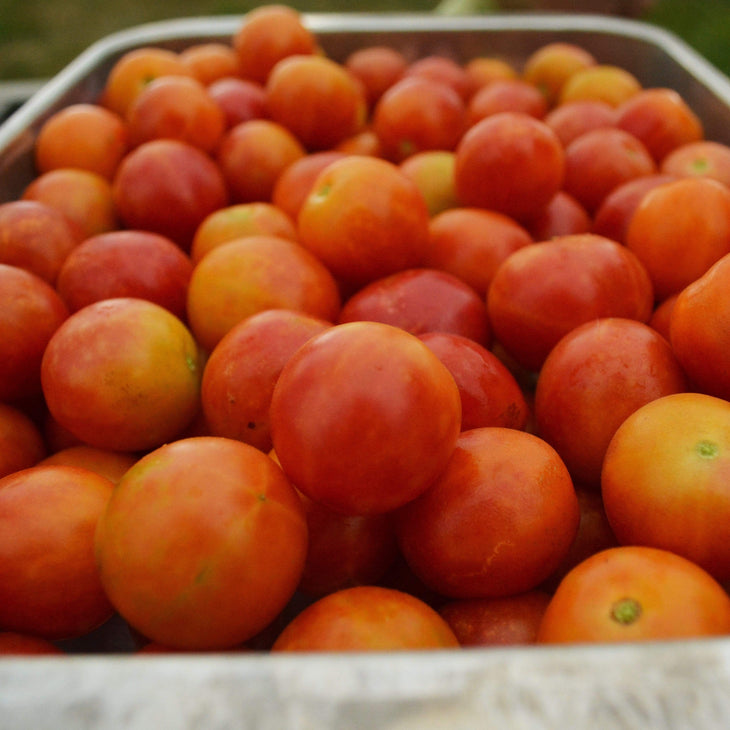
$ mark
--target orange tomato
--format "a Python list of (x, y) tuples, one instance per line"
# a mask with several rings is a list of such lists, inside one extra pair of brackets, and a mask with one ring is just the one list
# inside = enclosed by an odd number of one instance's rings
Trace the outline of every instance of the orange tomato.
[(436, 611), (414, 596), (397, 590), (373, 586), (358, 586), (337, 591), (321, 598), (298, 614), (284, 629), (273, 644), (272, 652), (308, 651), (366, 651), (436, 649), (454, 649), (460, 646), (452, 630)]
[(700, 393), (688, 392), (664, 396), (648, 403), (632, 413), (616, 431), (605, 454), (601, 479), (601, 489), (607, 517), (620, 543), (649, 546), (670, 550), (695, 562), (722, 582), (730, 578), (730, 496), (725, 488), (727, 471), (730, 467), (730, 402)]
[(619, 546), (599, 552), (580, 563), (567, 574), (556, 590), (546, 609), (538, 631), (537, 643), (624, 642), (727, 635), (730, 631), (730, 597), (716, 580), (696, 564), (670, 551), (640, 546)]

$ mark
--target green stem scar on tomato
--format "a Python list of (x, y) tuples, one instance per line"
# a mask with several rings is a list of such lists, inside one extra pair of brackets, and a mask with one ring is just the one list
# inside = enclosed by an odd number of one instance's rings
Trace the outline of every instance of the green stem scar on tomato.
[(639, 602), (632, 598), (627, 597), (617, 601), (612, 605), (610, 615), (613, 620), (622, 625), (628, 626), (636, 622), (642, 614), (642, 608)]
[(708, 459), (713, 459), (718, 455), (719, 451), (718, 445), (714, 442), (706, 440), (702, 440), (697, 443), (695, 447), (696, 452), (701, 458)]

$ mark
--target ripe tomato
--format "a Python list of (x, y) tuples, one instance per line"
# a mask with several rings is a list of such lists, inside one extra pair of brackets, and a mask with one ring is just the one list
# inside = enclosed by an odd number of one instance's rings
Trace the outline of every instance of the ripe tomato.
[(83, 233), (67, 217), (63, 212), (47, 204), (29, 200), (15, 200), (0, 204), (0, 263), (25, 269), (54, 286), (59, 271), (68, 255), (82, 241)]
[(730, 254), (726, 254), (704, 274), (677, 293), (669, 315), (669, 336), (674, 352), (695, 387), (703, 392), (730, 400), (730, 373), (728, 369), (729, 345), (730, 300), (727, 295), (730, 278)]
[(418, 336), (439, 358), (449, 369), (459, 389), (462, 406), (461, 430), (489, 426), (523, 429), (527, 423), (529, 411), (526, 399), (515, 377), (496, 355), (477, 342), (461, 335), (444, 332), (429, 332)]
[(372, 128), (380, 141), (384, 157), (398, 163), (416, 153), (432, 150), (454, 150), (467, 124), (466, 107), (462, 97), (449, 84), (420, 76), (406, 75), (385, 91), (376, 104), (372, 117)]
[(526, 59), (522, 73), (523, 79), (540, 89), (552, 105), (559, 99), (562, 89), (570, 78), (579, 71), (595, 66), (597, 62), (592, 53), (577, 44), (561, 41), (545, 43), (531, 53)]
[(305, 510), (309, 539), (306, 559), (298, 590), (306, 596), (317, 597), (357, 585), (371, 585), (381, 580), (397, 557), (397, 546), (393, 513), (369, 515), (345, 515), (312, 500), (300, 493)]
[(497, 646), (530, 644), (535, 643), (539, 626), (551, 596), (547, 592), (537, 589), (502, 598), (466, 599), (449, 602), (440, 608), (439, 612), (453, 630), (461, 646)]
[(384, 160), (355, 154), (333, 162), (320, 173), (300, 209), (298, 217), (298, 230), (300, 243), (314, 253), (338, 279), (360, 285), (403, 269), (419, 266), (427, 239), (429, 214), (424, 198), (417, 186), (396, 165)]
[(285, 472), (303, 493), (327, 506), (351, 514), (371, 514), (393, 510), (420, 495), (447, 464), (460, 430), (461, 404), (458, 388), (451, 374), (430, 349), (415, 336), (395, 326), (373, 322), (353, 322), (335, 326), (309, 339), (286, 363), (273, 390), (270, 415), (273, 444)]
[(197, 263), (204, 255), (217, 246), (234, 239), (251, 235), (272, 235), (295, 241), (297, 237), (296, 229), (293, 219), (279, 207), (270, 203), (259, 201), (258, 202), (240, 203), (215, 210), (200, 223), (195, 232), (190, 251), (192, 262)]
[(424, 262), (426, 266), (448, 272), (460, 278), (481, 296), (485, 296), (497, 268), (510, 253), (534, 241), (526, 229), (509, 216), (488, 209), (458, 206), (442, 211), (431, 218), (429, 224), (429, 239), (424, 255)]
[(538, 376), (534, 408), (537, 433), (558, 451), (575, 480), (587, 486), (599, 488), (604, 454), (614, 433), (628, 415), (650, 400), (687, 389), (687, 379), (668, 342), (646, 323), (621, 318), (600, 318), (579, 326), (564, 336), (549, 353)]
[(63, 108), (52, 114), (42, 125), (36, 138), (34, 152), (36, 168), (40, 172), (61, 168), (78, 168), (88, 170), (111, 180), (129, 145), (129, 130), (125, 119), (118, 114), (97, 104), (77, 103)]
[(730, 497), (725, 487), (727, 470), (730, 464), (730, 402), (700, 393), (687, 392), (670, 395), (651, 401), (626, 418), (612, 438), (605, 455), (601, 480), (601, 488), (607, 517), (620, 543), (645, 545), (670, 550), (695, 562), (721, 581), (730, 579)]
[(291, 598), (300, 578), (306, 553), (307, 531), (303, 508), (297, 494), (273, 460), (259, 450), (235, 440), (213, 437), (198, 437), (171, 442), (141, 458), (121, 479), (98, 525), (95, 548), (103, 588), (120, 614), (145, 637), (174, 648), (201, 649), (231, 648), (254, 636), (272, 621)]
[(52, 336), (69, 315), (68, 308), (53, 287), (38, 276), (26, 270), (13, 266), (0, 264), (0, 345), (0, 400), (10, 402), (39, 395), (41, 391), (40, 373), (43, 354)]
[(552, 129), (543, 122), (523, 112), (500, 112), (475, 123), (461, 138), (455, 150), (455, 183), (458, 196), (464, 205), (491, 209), (519, 219), (529, 218), (536, 215), (563, 186), (565, 171), (565, 155), (562, 145)]
[(270, 118), (288, 130), (308, 149), (329, 149), (362, 130), (366, 119), (367, 103), (363, 89), (354, 77), (340, 64), (322, 55), (301, 54), (282, 59), (272, 68), (265, 85), (267, 114)]
[(0, 478), (16, 471), (34, 466), (46, 456), (47, 448), (43, 435), (39, 427), (26, 412), (15, 406), (0, 402)]
[(187, 289), (193, 268), (190, 257), (171, 240), (158, 234), (144, 231), (118, 230), (100, 234), (86, 239), (69, 253), (58, 273), (56, 289), (70, 310), (74, 312), (91, 303), (117, 297), (135, 297), (148, 300), (162, 306), (181, 319), (185, 319)]
[(637, 257), (623, 245), (595, 234), (574, 234), (525, 246), (510, 254), (497, 269), (487, 295), (488, 312), (494, 336), (521, 366), (538, 371), (551, 350), (565, 334), (585, 322), (601, 317), (621, 317), (647, 322), (651, 314), (654, 298), (649, 275)]
[(117, 484), (128, 469), (136, 463), (138, 456), (134, 454), (93, 447), (81, 444), (66, 447), (50, 454), (37, 463), (40, 465), (49, 465), (56, 464), (81, 467), (97, 473), (109, 479), (112, 483)]
[(291, 309), (331, 322), (336, 320), (340, 310), (340, 296), (336, 281), (325, 266), (309, 251), (293, 241), (273, 235), (240, 237), (216, 247), (200, 259), (193, 270), (187, 292), (187, 316), (192, 331), (200, 345), (210, 352), (235, 325), (252, 315), (265, 310), (278, 308)]
[(339, 590), (321, 598), (298, 614), (284, 629), (273, 644), (272, 652), (308, 651), (367, 651), (433, 649), (454, 649), (460, 646), (452, 630), (436, 611), (414, 596), (397, 590), (373, 586), (361, 586)]
[(462, 432), (447, 466), (424, 493), (399, 511), (397, 528), (400, 548), (411, 569), (425, 584), (444, 596), (452, 598), (480, 598), (507, 596), (534, 589), (556, 569), (567, 553), (576, 534), (580, 518), (577, 496), (568, 471), (556, 451), (537, 436), (513, 429), (493, 427), (474, 429)]
[(86, 469), (68, 466), (36, 466), (9, 474), (0, 481), (0, 625), (6, 630), (31, 634), (48, 639), (75, 638), (88, 633), (112, 616), (113, 609), (103, 589), (93, 554), (93, 544), (96, 527), (115, 486), (109, 479)]
[(270, 428), (269, 409), (274, 386), (284, 365), (297, 349), (311, 337), (329, 327), (330, 323), (293, 310), (283, 309), (268, 309), (245, 318), (237, 324), (223, 337), (210, 354), (203, 373), (201, 389), (202, 408), (211, 434), (241, 440), (266, 452), (272, 448)]
[(644, 195), (631, 218), (626, 234), (626, 246), (641, 260), (652, 280), (657, 300), (661, 300), (679, 291), (700, 277), (719, 259), (730, 252), (730, 189), (720, 182), (707, 178), (688, 177), (676, 180), (655, 187)]
[(64, 654), (63, 650), (50, 641), (33, 635), (7, 631), (0, 631), (0, 655), (55, 655)]
[(546, 609), (538, 632), (537, 643), (592, 642), (620, 642), (725, 635), (730, 631), (730, 598), (721, 585), (696, 564), (669, 551), (639, 546), (619, 546), (602, 551), (588, 558), (568, 573), (558, 587)]
[(470, 286), (453, 274), (435, 269), (421, 268), (404, 270), (371, 282), (352, 295), (343, 305), (338, 319), (339, 323), (367, 320), (388, 323), (417, 335), (429, 332), (447, 332), (463, 336), (485, 346), (489, 345), (491, 338), (485, 302)]
[(276, 4), (267, 4), (249, 11), (244, 16), (241, 24), (233, 35), (232, 44), (238, 56), (240, 74), (245, 78), (264, 84), (274, 65), (282, 59), (292, 55), (314, 53), (317, 48), (317, 39), (304, 24), (298, 11), (287, 6)]
[(122, 451), (134, 451), (154, 448), (176, 436), (191, 423), (198, 410), (202, 360), (198, 345), (185, 325), (166, 309), (146, 300), (129, 298), (103, 300), (87, 306), (70, 316), (54, 334), (46, 347), (41, 364), (41, 382), (48, 409), (59, 423), (88, 445)]

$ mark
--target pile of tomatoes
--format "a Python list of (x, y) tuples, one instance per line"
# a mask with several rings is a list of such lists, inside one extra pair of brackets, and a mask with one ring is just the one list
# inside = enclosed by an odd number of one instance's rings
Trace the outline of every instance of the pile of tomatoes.
[(357, 48), (344, 61), (329, 59), (295, 10), (267, 4), (245, 15), (230, 42), (199, 43), (179, 52), (142, 46), (115, 61), (98, 101), (67, 106), (47, 119), (34, 141), (37, 175), (18, 198), (0, 208), (0, 652), (57, 652), (115, 617), (127, 624), (138, 651), (289, 651), (447, 648), (535, 643), (658, 639), (730, 634), (730, 177), (730, 147), (705, 138), (702, 121), (675, 90), (643, 87), (632, 74), (566, 42), (536, 48), (520, 68), (488, 55), (461, 62), (439, 54), (413, 59), (386, 45)]

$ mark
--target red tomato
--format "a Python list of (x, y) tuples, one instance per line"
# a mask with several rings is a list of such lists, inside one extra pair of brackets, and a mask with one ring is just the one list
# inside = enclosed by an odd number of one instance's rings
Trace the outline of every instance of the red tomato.
[(425, 584), (444, 596), (455, 598), (480, 598), (506, 596), (534, 589), (556, 569), (567, 553), (576, 534), (580, 518), (577, 496), (567, 469), (554, 449), (541, 439), (524, 431), (502, 428), (479, 428), (463, 432), (446, 467), (422, 495), (399, 510), (397, 531), (401, 550), (412, 570)]
[(560, 340), (547, 357), (540, 372), (535, 393), (535, 416), (537, 432), (556, 449), (565, 462), (575, 480), (588, 486), (599, 487), (604, 455), (612, 436), (627, 416), (650, 400), (687, 389), (687, 379), (668, 342), (646, 323), (621, 318), (602, 318), (584, 324), (573, 330)]
[(114, 488), (110, 480), (89, 470), (75, 467), (53, 465), (38, 466), (12, 473), (0, 480), (0, 625), (6, 630), (31, 634), (48, 639), (74, 638), (87, 634), (112, 616), (113, 609), (103, 589), (94, 557), (93, 548), (95, 530)]
[(448, 462), (460, 429), (461, 405), (458, 388), (451, 374), (427, 346), (415, 336), (395, 326), (373, 322), (353, 322), (335, 326), (308, 340), (286, 363), (275, 386), (270, 407), (271, 432), (277, 456), (291, 481), (308, 497), (348, 514), (371, 514), (393, 510), (421, 494)]
[(519, 364), (529, 369), (538, 370), (549, 353), (562, 337), (580, 324), (601, 317), (623, 317), (647, 322), (651, 314), (654, 300), (652, 286), (648, 273), (635, 255), (620, 243), (592, 234), (574, 234), (526, 246), (511, 254), (497, 269), (487, 296), (488, 313), (495, 337)]

